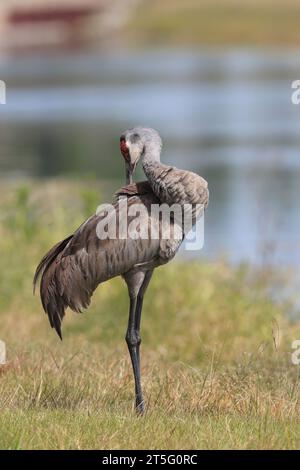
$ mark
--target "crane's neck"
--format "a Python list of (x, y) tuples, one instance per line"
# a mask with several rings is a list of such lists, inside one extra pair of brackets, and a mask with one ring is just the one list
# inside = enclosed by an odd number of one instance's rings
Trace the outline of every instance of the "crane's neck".
[(160, 142), (153, 141), (149, 141), (145, 143), (145, 147), (143, 157), (143, 167), (144, 169), (148, 167), (150, 165), (160, 163), (161, 147), (161, 146)]
[(149, 141), (145, 143), (145, 147), (143, 157), (143, 169), (149, 181), (150, 185), (152, 185), (152, 181), (155, 174), (159, 169), (162, 165), (160, 161), (161, 147), (161, 143), (153, 141)]
[(167, 199), (168, 185), (165, 176), (169, 169), (167, 165), (162, 164), (160, 160), (161, 148), (161, 142), (150, 142), (146, 143), (143, 158), (143, 166), (144, 172), (147, 177), (149, 183), (155, 195), (159, 198), (161, 202), (170, 202)]

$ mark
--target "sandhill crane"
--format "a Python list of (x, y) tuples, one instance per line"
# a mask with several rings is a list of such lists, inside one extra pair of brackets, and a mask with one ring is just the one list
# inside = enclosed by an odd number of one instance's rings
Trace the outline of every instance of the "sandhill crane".
[[(123, 238), (119, 236), (100, 239), (97, 235), (97, 226), (104, 217), (103, 213), (98, 213), (89, 218), (75, 233), (53, 247), (43, 258), (37, 268), (34, 279), (34, 287), (41, 275), (40, 290), (42, 305), (49, 318), (50, 324), (61, 338), (61, 325), (67, 306), (77, 313), (89, 306), (92, 294), (98, 285), (114, 277), (121, 275), (127, 284), (130, 302), (128, 325), (126, 339), (131, 359), (135, 382), (135, 402), (137, 413), (144, 413), (144, 402), (142, 394), (140, 371), (140, 326), (144, 295), (148, 287), (155, 268), (168, 262), (175, 256), (184, 238), (184, 233), (178, 237), (172, 236), (164, 237), (160, 214), (153, 215), (151, 209), (154, 204), (171, 206), (176, 203), (181, 206), (190, 205), (194, 208), (199, 206), (204, 209), (208, 206), (209, 193), (206, 181), (197, 174), (162, 164), (160, 160), (162, 141), (157, 131), (149, 128), (136, 127), (123, 133), (120, 139), (120, 149), (125, 161), (127, 185), (117, 192), (113, 206), (117, 215), (117, 222), (120, 227), (122, 214), (121, 207), (126, 200), (128, 213), (138, 204), (145, 208), (139, 220), (139, 227), (149, 227), (155, 217), (159, 228), (158, 237), (135, 238), (127, 236)], [(147, 181), (135, 184), (131, 181), (137, 165), (141, 158)], [(193, 224), (202, 213), (193, 210)], [(171, 217), (168, 224), (174, 228), (176, 221)]]

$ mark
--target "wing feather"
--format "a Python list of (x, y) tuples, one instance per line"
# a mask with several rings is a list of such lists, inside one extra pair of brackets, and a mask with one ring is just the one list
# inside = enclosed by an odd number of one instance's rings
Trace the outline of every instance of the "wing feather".
[[(103, 214), (91, 216), (75, 233), (53, 247), (43, 258), (37, 268), (34, 278), (34, 286), (41, 276), (40, 292), (43, 308), (48, 315), (50, 324), (61, 338), (61, 324), (67, 307), (76, 312), (80, 312), (89, 306), (93, 292), (100, 283), (119, 275), (125, 273), (140, 263), (145, 263), (159, 254), (159, 240), (135, 240), (131, 238), (123, 239), (109, 239), (100, 240), (97, 235), (97, 224), (102, 220)], [(148, 184), (140, 183), (120, 190), (117, 194), (117, 199), (114, 205), (116, 210), (117, 228), (119, 224), (121, 215), (118, 196), (127, 196), (129, 208), (131, 204), (143, 204), (146, 208), (141, 224), (150, 224), (151, 204), (157, 200)]]

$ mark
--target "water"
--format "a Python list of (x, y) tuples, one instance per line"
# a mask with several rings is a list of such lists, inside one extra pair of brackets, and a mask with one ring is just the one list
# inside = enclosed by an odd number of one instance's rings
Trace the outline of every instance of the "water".
[(258, 264), (272, 263), (280, 267), (291, 266), (298, 269), (300, 262), (300, 125), (300, 107), (291, 104), (291, 82), (300, 78), (300, 55), (296, 52), (281, 52), (237, 50), (227, 51), (201, 50), (197, 51), (172, 50), (100, 55), (92, 54), (68, 56), (64, 55), (41, 58), (6, 59), (0, 62), (0, 78), (7, 82), (7, 106), (0, 106), (0, 172), (4, 177), (29, 176), (41, 177), (67, 174), (94, 175), (107, 180), (113, 179), (112, 188), (123, 179), (123, 168), (118, 149), (118, 137), (123, 130), (137, 124), (152, 126), (160, 130), (165, 143), (163, 158), (165, 162), (199, 172), (209, 181), (211, 201), (205, 222), (206, 243), (202, 255), (213, 259), (225, 253), (232, 262), (248, 261)]

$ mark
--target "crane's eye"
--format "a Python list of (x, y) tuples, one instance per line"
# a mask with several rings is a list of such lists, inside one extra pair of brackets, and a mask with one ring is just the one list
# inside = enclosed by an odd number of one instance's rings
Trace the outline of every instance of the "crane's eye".
[(121, 139), (120, 142), (120, 150), (124, 158), (128, 161), (130, 161), (130, 155), (128, 147), (127, 147), (125, 139)]

